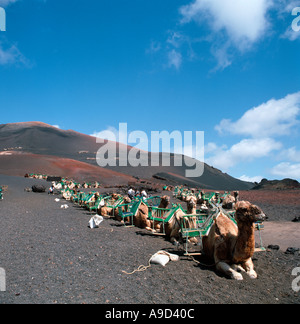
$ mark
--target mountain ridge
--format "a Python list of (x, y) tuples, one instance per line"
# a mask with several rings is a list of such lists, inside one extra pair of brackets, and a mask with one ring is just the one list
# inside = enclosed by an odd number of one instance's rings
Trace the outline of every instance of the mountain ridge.
[[(97, 165), (96, 158), (96, 153), (104, 144), (96, 143), (96, 138), (73, 130), (63, 130), (41, 122), (25, 122), (21, 123), (0, 124), (0, 152), (11, 151), (16, 151), (39, 156), (54, 156), (61, 159), (64, 158), (74, 161), (78, 161), (86, 164), (87, 170), (90, 165), (99, 168), (99, 177), (104, 170)], [(165, 183), (173, 185), (177, 184), (182, 185), (186, 185), (206, 189), (229, 190), (247, 190), (252, 188), (253, 184), (236, 179), (204, 163), (204, 173), (201, 177), (195, 178), (185, 178), (185, 172), (188, 167), (184, 165), (181, 167), (172, 166), (168, 167), (163, 166), (155, 167), (150, 166), (148, 167), (107, 167), (104, 169), (121, 174), (125, 177), (147, 179), (153, 181), (160, 181), (152, 177), (158, 174), (164, 174)], [(105, 145), (108, 147), (116, 146), (117, 152), (122, 151), (139, 150), (123, 144), (105, 141)], [(0, 173), (6, 165), (0, 163)], [(186, 157), (182, 160), (192, 160), (198, 163), (202, 163)], [(173, 161), (175, 155), (171, 153), (171, 160)], [(0, 154), (0, 162), (5, 157)], [(10, 158), (19, 158), (16, 154)], [(163, 153), (157, 153), (160, 157)], [(149, 162), (151, 153), (149, 153)], [(34, 172), (29, 170), (26, 172)], [(119, 181), (116, 177), (115, 181)], [(41, 159), (38, 160), (42, 163)]]

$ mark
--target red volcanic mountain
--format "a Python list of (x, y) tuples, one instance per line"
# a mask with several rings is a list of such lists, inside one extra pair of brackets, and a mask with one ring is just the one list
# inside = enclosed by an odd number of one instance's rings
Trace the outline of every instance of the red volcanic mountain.
[[(135, 180), (132, 176), (124, 174), (87, 163), (87, 158), (95, 159), (95, 152), (99, 149), (99, 145), (93, 137), (78, 133), (71, 130), (67, 131), (39, 122), (29, 122), (27, 123), (20, 123), (0, 125), (0, 174), (22, 176), (27, 173), (33, 173), (53, 175), (67, 177), (80, 181), (98, 181), (104, 184), (114, 185), (115, 184), (126, 184)], [(89, 152), (82, 154), (82, 151)]]
[[(103, 144), (97, 144), (95, 138), (72, 130), (62, 130), (46, 124), (38, 122), (22, 123), (6, 124), (0, 125), (0, 174), (17, 175), (23, 175), (26, 173), (42, 173), (54, 175), (71, 177), (75, 179), (96, 180), (102, 183), (117, 184), (127, 183), (133, 181), (135, 177), (146, 179), (172, 185), (182, 184), (192, 187), (197, 187), (205, 189), (232, 190), (246, 190), (252, 188), (253, 184), (241, 181), (205, 164), (204, 173), (200, 178), (185, 178), (186, 166), (178, 167), (173, 166), (169, 167), (129, 167), (120, 167), (100, 168), (96, 162), (96, 153)], [(117, 151), (128, 151), (133, 148), (117, 143)], [(107, 145), (115, 145), (115, 143), (110, 142), (106, 142)], [(174, 157), (175, 156), (171, 156), (171, 161)]]

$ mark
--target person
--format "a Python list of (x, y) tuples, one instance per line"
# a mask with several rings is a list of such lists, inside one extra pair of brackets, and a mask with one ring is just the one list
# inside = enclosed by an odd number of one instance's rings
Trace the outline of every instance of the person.
[(145, 190), (144, 188), (141, 193), (141, 195), (143, 199), (147, 199), (148, 197), (148, 195), (146, 191)]
[(135, 197), (135, 192), (131, 187), (128, 191), (128, 195), (131, 200)]
[(49, 189), (49, 190), (48, 194), (52, 194), (53, 196), (54, 192), (54, 186), (52, 185)]

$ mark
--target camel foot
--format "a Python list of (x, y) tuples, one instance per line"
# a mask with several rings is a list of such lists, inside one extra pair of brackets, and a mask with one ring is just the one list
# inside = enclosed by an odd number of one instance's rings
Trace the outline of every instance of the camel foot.
[(173, 245), (177, 247), (179, 247), (180, 243), (174, 238), (170, 238), (172, 239), (170, 240)]
[(239, 281), (243, 281), (244, 280), (242, 275), (240, 273), (236, 272), (237, 273), (232, 273), (232, 279)]
[(146, 227), (146, 231), (147, 230), (153, 233), (157, 233), (156, 230), (153, 229), (149, 227)]
[[(224, 273), (230, 277), (230, 278), (236, 280), (241, 281), (243, 280), (243, 276), (238, 272), (235, 270), (228, 264), (224, 262), (218, 262), (216, 266), (219, 271)], [(232, 265), (236, 268), (238, 266), (236, 265)]]
[(237, 265), (235, 264), (231, 266), (233, 270), (234, 270), (241, 273), (242, 272), (246, 272), (244, 268), (240, 265)]
[(258, 275), (257, 274), (254, 270), (250, 270), (252, 271), (247, 272), (248, 276), (252, 279), (257, 279)]

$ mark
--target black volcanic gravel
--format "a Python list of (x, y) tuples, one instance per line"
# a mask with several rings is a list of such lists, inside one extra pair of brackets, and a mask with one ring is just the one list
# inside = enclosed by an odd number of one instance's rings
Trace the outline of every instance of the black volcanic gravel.
[[(185, 257), (181, 257), (179, 262), (170, 262), (165, 268), (155, 265), (146, 271), (129, 275), (123, 274), (122, 270), (130, 272), (142, 264), (147, 266), (150, 256), (163, 249), (176, 253), (176, 249), (162, 237), (153, 236), (142, 230), (135, 228), (125, 228), (113, 220), (104, 220), (99, 229), (91, 230), (87, 225), (92, 214), (67, 202), (70, 208), (66, 210), (59, 208), (66, 201), (54, 202), (55, 196), (25, 192), (24, 188), (35, 184), (50, 185), (42, 181), (14, 177), (0, 176), (0, 185), (9, 185), (9, 190), (4, 195), (4, 200), (0, 202), (0, 267), (5, 269), (7, 277), (7, 292), (0, 292), (0, 304), (38, 303), (51, 304), (55, 303), (144, 304), (163, 304), (186, 303), (190, 304), (211, 303), (300, 303), (300, 294), (293, 291), (291, 285), (295, 278), (291, 276), (292, 269), (300, 266), (300, 255), (285, 255), (281, 250), (255, 254), (254, 262), (259, 276), (258, 280), (250, 280), (246, 275), (243, 282), (232, 281), (217, 273), (212, 268), (197, 264)], [(201, 258), (202, 263), (211, 262)]]

